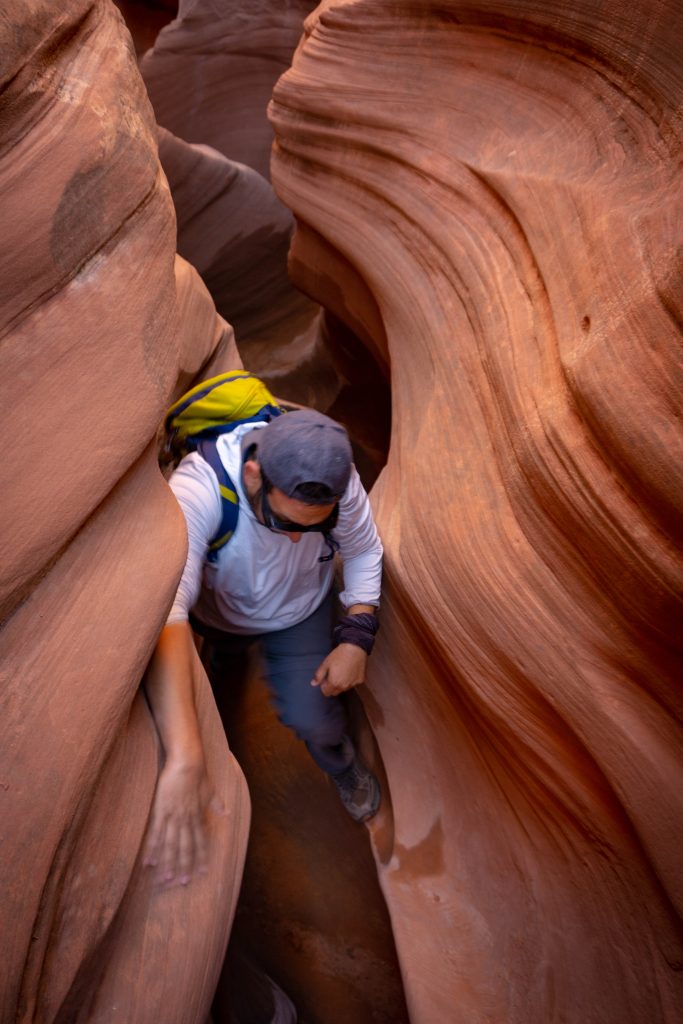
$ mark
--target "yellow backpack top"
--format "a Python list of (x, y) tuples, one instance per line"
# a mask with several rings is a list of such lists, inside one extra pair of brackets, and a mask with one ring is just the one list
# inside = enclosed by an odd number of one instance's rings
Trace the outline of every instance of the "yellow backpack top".
[(207, 558), (211, 562), (215, 562), (221, 547), (230, 539), (237, 525), (239, 502), (237, 491), (216, 450), (216, 443), (219, 436), (244, 423), (268, 422), (284, 412), (261, 380), (244, 370), (234, 370), (204, 381), (194, 387), (171, 406), (165, 417), (166, 451), (176, 460), (195, 450), (208, 462), (217, 477), (221, 499), (222, 516), (219, 531), (210, 543)]

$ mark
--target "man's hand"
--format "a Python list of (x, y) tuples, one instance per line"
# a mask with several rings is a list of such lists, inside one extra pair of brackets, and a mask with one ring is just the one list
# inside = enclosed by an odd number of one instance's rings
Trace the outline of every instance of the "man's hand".
[(355, 644), (341, 643), (329, 654), (315, 672), (311, 685), (320, 686), (322, 693), (326, 696), (333, 696), (363, 683), (365, 679), (367, 655), (363, 649)]
[(204, 820), (209, 809), (217, 813), (225, 813), (208, 778), (203, 762), (195, 764), (180, 763), (169, 760), (163, 767), (158, 780), (143, 858), (143, 865), (155, 867), (157, 880), (166, 888), (176, 884), (188, 884), (193, 875), (207, 873), (207, 845)]

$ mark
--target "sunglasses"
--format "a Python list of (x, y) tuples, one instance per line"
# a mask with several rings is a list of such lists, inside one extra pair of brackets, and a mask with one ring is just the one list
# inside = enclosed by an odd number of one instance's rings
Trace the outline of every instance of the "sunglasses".
[(261, 494), (261, 508), (264, 524), (271, 530), (296, 533), (305, 533), (314, 532), (326, 534), (333, 530), (337, 523), (339, 508), (338, 502), (334, 507), (331, 513), (322, 522), (306, 526), (291, 521), (278, 518), (273, 512), (269, 504), (266, 491), (267, 482), (264, 476)]

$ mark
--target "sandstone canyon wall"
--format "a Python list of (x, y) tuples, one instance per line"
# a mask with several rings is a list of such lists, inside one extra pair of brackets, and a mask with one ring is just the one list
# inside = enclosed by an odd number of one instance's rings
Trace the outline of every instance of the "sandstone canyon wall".
[(5, 7), (0, 15), (0, 217), (4, 232), (0, 271), (0, 404), (5, 442), (2, 464), (1, 685), (0, 803), (2, 872), (0, 883), (0, 1021), (205, 1021), (238, 893), (250, 811), (243, 777), (228, 751), (204, 673), (197, 663), (196, 688), (210, 770), (230, 815), (214, 823), (209, 875), (186, 888), (159, 892), (138, 859), (161, 757), (156, 732), (138, 684), (175, 589), (186, 551), (182, 518), (157, 468), (155, 436), (165, 408), (200, 373), (240, 365), (233, 337), (193, 268), (175, 256), (175, 219), (170, 193), (157, 156), (156, 126), (122, 19), (108, 0), (75, 0), (67, 5), (34, 0)]
[(414, 1024), (675, 1023), (681, 1017), (682, 771), (680, 624), (681, 561), (675, 547), (681, 492), (680, 378), (676, 376), (681, 317), (681, 7), (676, 4), (560, 3), (328, 0), (310, 17), (292, 69), (277, 84), (270, 113), (277, 134), (272, 171), (276, 191), (301, 222), (290, 259), (295, 281), (311, 295), (335, 295), (336, 309), (390, 366), (393, 408), (392, 449), (372, 496), (386, 549), (386, 587), (381, 634), (365, 699), (388, 780), (388, 795), (372, 834)]

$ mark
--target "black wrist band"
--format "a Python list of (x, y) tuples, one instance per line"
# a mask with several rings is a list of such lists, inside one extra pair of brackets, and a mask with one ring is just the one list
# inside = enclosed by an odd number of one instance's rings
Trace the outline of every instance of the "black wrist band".
[(348, 615), (341, 619), (333, 631), (334, 646), (344, 643), (350, 643), (360, 647), (369, 655), (373, 650), (375, 636), (379, 628), (379, 620), (375, 615), (368, 613), (360, 613), (352, 615)]

